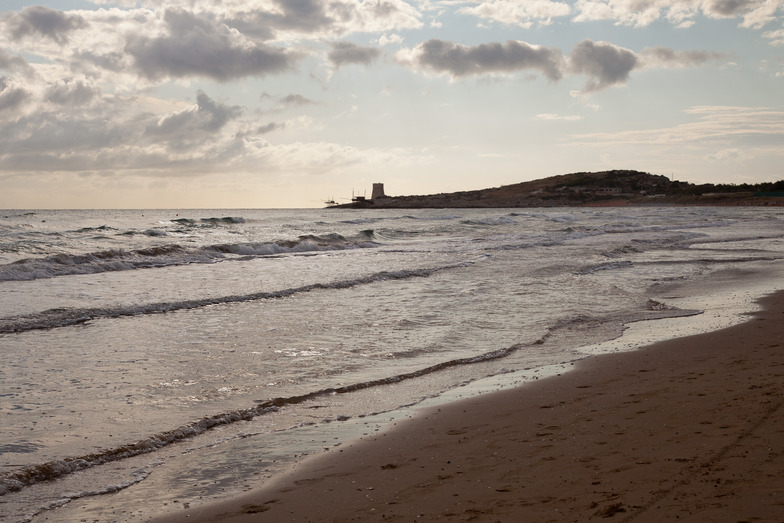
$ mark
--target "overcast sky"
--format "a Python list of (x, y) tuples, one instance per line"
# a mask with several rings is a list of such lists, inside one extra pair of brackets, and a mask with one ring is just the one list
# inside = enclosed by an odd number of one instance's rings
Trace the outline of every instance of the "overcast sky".
[(636, 169), (695, 183), (775, 181), (784, 177), (784, 0), (179, 0), (68, 0), (29, 2), (2, 0), (0, 7), (0, 208), (59, 208), (312, 207), (370, 192), (372, 182), (384, 182), (389, 195), (424, 194), (490, 187), (576, 171)]

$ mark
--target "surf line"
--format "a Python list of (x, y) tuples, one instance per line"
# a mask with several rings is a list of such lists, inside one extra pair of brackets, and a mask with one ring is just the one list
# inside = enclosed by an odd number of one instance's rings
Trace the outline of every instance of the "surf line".
[[(546, 337), (531, 343), (514, 345), (475, 356), (446, 361), (418, 370), (385, 378), (338, 387), (331, 387), (300, 395), (288, 397), (280, 397), (268, 400), (258, 400), (258, 404), (253, 407), (205, 417), (181, 427), (154, 435), (140, 441), (77, 457), (68, 457), (40, 464), (31, 465), (4, 475), (0, 478), (0, 496), (17, 491), (40, 482), (56, 479), (84, 469), (152, 452), (174, 443), (195, 437), (215, 427), (241, 421), (248, 421), (258, 416), (278, 411), (283, 407), (334, 394), (343, 394), (378, 386), (400, 382), (434, 373), (452, 367), (504, 358), (523, 348), (543, 344)], [(352, 418), (346, 416), (340, 416), (337, 421), (345, 421)]]
[(0, 319), (0, 334), (18, 333), (34, 330), (51, 329), (84, 324), (97, 319), (118, 318), (196, 309), (214, 305), (237, 303), (284, 298), (321, 289), (345, 289), (382, 281), (397, 280), (420, 277), (428, 277), (438, 272), (466, 266), (469, 262), (424, 269), (397, 271), (382, 271), (362, 278), (336, 281), (331, 283), (316, 283), (284, 290), (188, 300), (179, 302), (158, 302), (139, 306), (104, 308), (72, 308), (50, 309), (43, 312)]

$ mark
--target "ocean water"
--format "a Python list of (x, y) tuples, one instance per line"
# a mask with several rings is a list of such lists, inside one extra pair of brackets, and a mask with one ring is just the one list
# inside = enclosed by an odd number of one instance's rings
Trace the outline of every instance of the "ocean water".
[(730, 323), (740, 318), (726, 305), (741, 293), (747, 299), (784, 287), (784, 208), (639, 207), (609, 208), (390, 210), (170, 210), (0, 211), (0, 520), (131, 521), (236, 494), (259, 484), (297, 456), (334, 449), (345, 441), (411, 413), (412, 406), (455, 398), (478, 383), (516, 383), (566, 369), (573, 362), (623, 339), (624, 329), (643, 320), (651, 332), (673, 320), (699, 329), (708, 311)]

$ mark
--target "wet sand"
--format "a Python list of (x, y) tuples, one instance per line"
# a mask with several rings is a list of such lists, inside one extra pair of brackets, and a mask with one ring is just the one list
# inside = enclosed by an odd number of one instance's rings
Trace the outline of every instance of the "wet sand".
[(159, 520), (167, 523), (201, 521), (338, 521), (585, 521), (611, 519), (615, 521), (784, 521), (784, 292), (762, 299), (763, 309), (744, 324), (711, 333), (666, 341), (636, 352), (593, 357), (577, 363), (574, 371), (512, 390), (488, 394), (429, 410), (389, 430), (306, 460), (289, 473), (264, 488), (218, 504), (198, 506)]

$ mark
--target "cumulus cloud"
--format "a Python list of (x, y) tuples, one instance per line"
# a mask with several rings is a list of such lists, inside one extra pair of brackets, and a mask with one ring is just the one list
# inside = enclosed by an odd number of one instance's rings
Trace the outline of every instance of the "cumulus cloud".
[(532, 45), (524, 42), (511, 40), (504, 43), (488, 43), (471, 47), (436, 39), (432, 39), (418, 45), (413, 50), (402, 50), (396, 55), (399, 61), (417, 69), (423, 69), (439, 73), (445, 73), (455, 78), (473, 75), (530, 70), (537, 70), (551, 80), (558, 80), (561, 76), (561, 53), (556, 49)]
[(784, 0), (768, 0), (756, 3), (756, 7), (744, 15), (744, 19), (740, 26), (755, 29), (760, 29), (770, 22), (781, 21), (781, 17), (777, 14), (784, 10)]
[(571, 13), (571, 8), (567, 3), (548, 0), (486, 0), (478, 2), (470, 2), (477, 5), (459, 8), (458, 13), (468, 14), (510, 25), (518, 25), (522, 27), (530, 27), (535, 21), (544, 26), (551, 23), (553, 18), (566, 16)]
[(696, 16), (701, 14), (707, 17), (721, 19), (742, 17), (741, 27), (759, 28), (776, 19), (776, 14), (784, 5), (784, 0), (649, 0), (635, 1), (603, 0), (578, 0), (574, 5), (575, 16), (574, 20), (580, 22), (586, 21), (609, 20), (619, 25), (646, 26), (660, 19), (664, 19), (680, 27), (688, 27), (694, 24)]
[(31, 96), (30, 92), (23, 88), (15, 85), (7, 78), (0, 77), (0, 114), (7, 113), (18, 110)]
[[(0, 163), (3, 171), (75, 171), (79, 172), (157, 169), (163, 174), (177, 175), (189, 165), (206, 172), (231, 160), (233, 152), (239, 154), (245, 143), (243, 131), (255, 128), (257, 134), (273, 130), (242, 119), (243, 110), (239, 107), (218, 102), (199, 90), (195, 104), (164, 113), (151, 112), (167, 106), (163, 100), (119, 97), (112, 95), (96, 95), (92, 102), (67, 112), (45, 99), (55, 91), (47, 91), (39, 101), (32, 97), (27, 104), (40, 104), (37, 111), (28, 111), (17, 119), (0, 119), (0, 133), (4, 138), (0, 143)], [(64, 101), (70, 101), (78, 90), (67, 86), (59, 95), (66, 93)]]
[(0, 69), (3, 70), (13, 71), (16, 70), (29, 70), (30, 68), (27, 62), (22, 58), (18, 56), (13, 56), (2, 49), (0, 49)]
[(633, 52), (606, 42), (593, 42), (589, 40), (584, 40), (576, 45), (568, 56), (569, 70), (574, 73), (587, 75), (589, 79), (583, 88), (583, 92), (592, 92), (601, 90), (608, 87), (625, 83), (631, 71), (640, 66), (640, 58)]
[(196, 9), (254, 38), (287, 40), (296, 39), (304, 35), (316, 38), (338, 37), (349, 33), (368, 32), (382, 32), (409, 29), (416, 29), (422, 27), (421, 14), (414, 6), (403, 0), (271, 0), (267, 2), (207, 2), (192, 4), (191, 8)]
[(78, 106), (87, 104), (99, 95), (99, 90), (82, 79), (69, 79), (60, 81), (48, 87), (45, 93), (45, 99), (49, 102), (64, 106)]
[(780, 29), (778, 30), (765, 32), (764, 35), (766, 38), (770, 39), (772, 44), (777, 45), (784, 45), (784, 29)]
[(148, 126), (145, 132), (146, 136), (154, 136), (158, 139), (166, 139), (179, 148), (183, 147), (188, 142), (200, 139), (203, 135), (215, 133), (220, 130), (231, 120), (238, 117), (243, 113), (239, 106), (229, 106), (216, 102), (200, 90), (197, 94), (197, 105), (164, 117), (154, 124)]
[(298, 56), (278, 48), (249, 42), (226, 26), (213, 23), (183, 10), (166, 10), (164, 17), (168, 30), (167, 34), (151, 37), (142, 35), (129, 37), (124, 50), (133, 57), (135, 65), (141, 75), (154, 80), (170, 77), (178, 78), (192, 76), (202, 76), (222, 81), (251, 76), (261, 76), (273, 73), (279, 73), (292, 68)]
[(708, 0), (703, 3), (702, 8), (707, 14), (717, 17), (724, 17), (728, 18), (737, 16), (747, 12), (760, 3), (758, 0)]
[(447, 74), (454, 78), (496, 73), (507, 73), (528, 70), (537, 70), (553, 82), (568, 74), (588, 76), (581, 93), (591, 93), (626, 84), (632, 71), (645, 68), (681, 68), (697, 66), (722, 55), (702, 51), (678, 51), (665, 47), (647, 48), (639, 54), (611, 43), (584, 40), (577, 44), (565, 58), (559, 49), (536, 46), (521, 41), (509, 41), (505, 43), (487, 43), (471, 47), (445, 41), (432, 39), (418, 45), (412, 49), (401, 50), (395, 55), (399, 62), (413, 69)]
[(318, 0), (273, 0), (273, 3), (279, 12), (268, 15), (269, 22), (277, 28), (287, 30), (294, 30), (309, 33), (316, 32), (326, 26), (330, 26), (334, 23), (334, 19), (327, 14), (324, 3)]
[(331, 49), (328, 53), (328, 59), (334, 66), (339, 67), (350, 64), (370, 65), (374, 61), (381, 55), (381, 51), (377, 48), (360, 46), (351, 42), (335, 42), (330, 44)]
[(389, 45), (398, 44), (402, 43), (404, 39), (401, 35), (397, 34), (393, 34), (387, 35), (385, 34), (378, 38), (378, 45), (383, 46)]
[(31, 6), (23, 9), (19, 12), (7, 15), (3, 20), (4, 24), (10, 32), (14, 39), (21, 39), (28, 36), (36, 35), (51, 39), (59, 44), (67, 43), (69, 33), (76, 29), (87, 27), (87, 22), (82, 16), (71, 14), (41, 6)]

